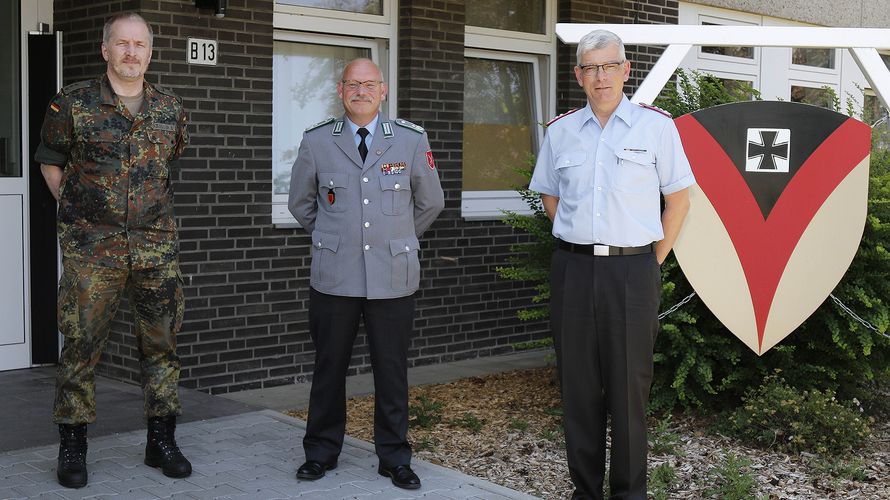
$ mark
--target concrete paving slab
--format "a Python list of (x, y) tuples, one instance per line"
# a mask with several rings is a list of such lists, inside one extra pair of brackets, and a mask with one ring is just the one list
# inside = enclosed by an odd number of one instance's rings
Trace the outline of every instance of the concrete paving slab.
[[(0, 497), (5, 498), (140, 498), (144, 499), (163, 498), (248, 498), (253, 499), (292, 498), (326, 500), (375, 498), (391, 500), (399, 498), (457, 499), (528, 499), (535, 498), (467, 475), (416, 459), (412, 465), (425, 484), (420, 490), (410, 491), (395, 488), (388, 479), (376, 474), (377, 460), (371, 444), (347, 436), (337, 469), (316, 481), (298, 481), (294, 472), (303, 459), (301, 440), (305, 430), (304, 422), (270, 410), (261, 410), (239, 415), (186, 423), (178, 426), (178, 436), (202, 435), (201, 443), (192, 448), (181, 444), (184, 454), (193, 460), (194, 474), (186, 479), (167, 478), (158, 470), (142, 465), (144, 442), (143, 430), (92, 438), (88, 461), (90, 481), (87, 487), (75, 490), (63, 488), (56, 483), (54, 445), (31, 449), (0, 453), (0, 462), (8, 465), (0, 469)], [(261, 436), (266, 442), (233, 450), (229, 445), (230, 438), (239, 434)], [(137, 443), (132, 446), (121, 446), (127, 442)], [(121, 463), (139, 465), (124, 467)]]

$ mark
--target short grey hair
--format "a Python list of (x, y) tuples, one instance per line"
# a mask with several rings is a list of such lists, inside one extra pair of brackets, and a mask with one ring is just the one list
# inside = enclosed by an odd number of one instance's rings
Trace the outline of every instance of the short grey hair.
[(623, 62), (626, 60), (625, 48), (622, 40), (614, 33), (607, 30), (600, 29), (592, 31), (581, 38), (578, 44), (576, 56), (578, 65), (580, 65), (582, 56), (587, 52), (593, 50), (597, 50), (605, 48), (611, 45), (617, 45), (619, 52), (619, 56)]
[(123, 20), (135, 20), (140, 21), (145, 24), (149, 34), (149, 46), (153, 48), (153, 31), (151, 25), (139, 14), (136, 12), (130, 11), (117, 14), (109, 18), (104, 24), (102, 38), (103, 43), (107, 45), (109, 43), (111, 35), (111, 30), (114, 23)]

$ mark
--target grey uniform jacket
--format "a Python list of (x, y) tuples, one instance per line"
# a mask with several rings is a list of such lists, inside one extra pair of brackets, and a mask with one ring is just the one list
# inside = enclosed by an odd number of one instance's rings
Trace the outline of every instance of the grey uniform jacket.
[(288, 209), (312, 237), (311, 286), (319, 292), (334, 295), (380, 299), (407, 296), (416, 291), (419, 285), (420, 269), (418, 254), (418, 238), (432, 223), (444, 207), (444, 197), (432, 157), (427, 136), (422, 128), (403, 120), (388, 120), (381, 114), (363, 165), (350, 128), (344, 118), (330, 119), (305, 131), (292, 172)]

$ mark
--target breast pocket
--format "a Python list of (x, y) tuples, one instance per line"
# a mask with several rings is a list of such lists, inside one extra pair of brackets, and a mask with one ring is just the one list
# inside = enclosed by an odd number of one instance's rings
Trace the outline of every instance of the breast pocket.
[(618, 158), (617, 171), (613, 188), (617, 191), (632, 193), (646, 193), (658, 190), (659, 184), (656, 168), (654, 153), (647, 149), (626, 147), (618, 149), (615, 153)]
[(379, 177), (382, 194), (381, 200), (382, 212), (386, 215), (394, 216), (403, 214), (410, 205), (411, 197), (410, 178), (406, 175), (385, 175)]
[(83, 131), (80, 141), (83, 149), (83, 170), (84, 174), (101, 176), (108, 175), (116, 175), (120, 159), (129, 156), (129, 151), (124, 151), (128, 145), (122, 142), (123, 132), (115, 128), (108, 128), (104, 129), (88, 129)]
[(418, 252), (419, 244), (416, 237), (408, 237), (390, 240), (390, 244), (392, 259), (392, 286), (394, 290), (416, 289), (419, 285), (420, 269)]
[(165, 178), (169, 177), (169, 159), (173, 154), (176, 142), (176, 135), (175, 131), (171, 131), (155, 129), (151, 129), (147, 131), (147, 139), (151, 145), (149, 151), (146, 152), (149, 156), (146, 163), (150, 165), (149, 173), (152, 177)]
[(576, 198), (586, 192), (589, 182), (584, 167), (587, 160), (587, 151), (571, 151), (562, 154), (557, 157), (554, 165), (559, 181), (559, 197)]
[(335, 257), (340, 243), (340, 236), (336, 234), (326, 233), (316, 230), (312, 232), (312, 249), (311, 272), (311, 278), (313, 282), (328, 284), (333, 284), (337, 281), (338, 271)]
[(318, 203), (325, 211), (334, 213), (343, 212), (347, 209), (346, 191), (348, 187), (349, 176), (345, 173), (318, 173)]

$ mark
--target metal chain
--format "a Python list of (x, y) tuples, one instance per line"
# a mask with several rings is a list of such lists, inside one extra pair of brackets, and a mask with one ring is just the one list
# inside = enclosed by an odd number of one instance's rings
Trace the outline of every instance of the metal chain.
[(874, 326), (869, 322), (859, 316), (847, 306), (839, 299), (833, 294), (828, 295), (842, 310), (848, 314), (854, 319), (860, 323), (867, 328), (884, 337), (890, 339), (890, 335), (881, 332)]
[(669, 315), (684, 305), (692, 299), (696, 294), (696, 292), (693, 292), (679, 302), (663, 312), (658, 315), (658, 321)]

